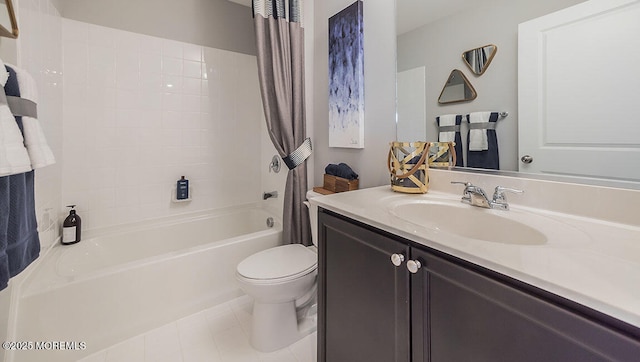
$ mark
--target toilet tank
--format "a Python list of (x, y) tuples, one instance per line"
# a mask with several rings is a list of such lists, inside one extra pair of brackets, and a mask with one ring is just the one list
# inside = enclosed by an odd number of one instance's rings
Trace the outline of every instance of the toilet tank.
[[(312, 207), (308, 201), (303, 202), (309, 209), (310, 224), (311, 228), (313, 245), (317, 246), (318, 240), (317, 236), (318, 230), (318, 207)], [(312, 191), (314, 190), (309, 190), (306, 194), (307, 201), (308, 200), (314, 197), (318, 197), (323, 196), (322, 194)]]

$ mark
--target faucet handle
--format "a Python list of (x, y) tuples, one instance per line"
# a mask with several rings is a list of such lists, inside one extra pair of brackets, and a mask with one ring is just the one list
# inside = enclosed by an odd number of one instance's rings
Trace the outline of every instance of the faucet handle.
[(524, 193), (524, 191), (518, 189), (508, 188), (500, 186), (496, 186), (491, 204), (492, 208), (496, 209), (505, 210), (509, 210), (509, 206), (506, 199), (504, 192), (520, 193)]
[(453, 181), (451, 181), (451, 184), (461, 184), (466, 186), (464, 187), (468, 187), (473, 185), (469, 182)]
[(500, 201), (506, 201), (506, 197), (504, 193), (505, 192), (509, 192), (521, 194), (525, 192), (522, 190), (504, 187), (500, 186), (496, 186), (493, 197), (493, 202)]

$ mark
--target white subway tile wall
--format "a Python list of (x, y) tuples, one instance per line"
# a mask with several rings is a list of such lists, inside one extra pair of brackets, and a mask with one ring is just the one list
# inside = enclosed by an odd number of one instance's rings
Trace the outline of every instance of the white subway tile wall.
[[(64, 78), (64, 114), (62, 184), (62, 202), (78, 204), (78, 213), (82, 216), (85, 230), (139, 221), (145, 219), (261, 201), (262, 185), (265, 179), (282, 190), (285, 178), (266, 175), (268, 160), (275, 152), (266, 133), (259, 90), (255, 56), (237, 53), (123, 31), (67, 19), (62, 19), (62, 31)], [(187, 203), (171, 203), (172, 192), (181, 174), (189, 178), (194, 200)]]
[(59, 220), (61, 214), (61, 195), (63, 107), (62, 18), (52, 3), (48, 0), (22, 0), (17, 3), (20, 35), (17, 40), (18, 48), (18, 65), (30, 73), (34, 78), (38, 88), (38, 116), (49, 144), (57, 159), (56, 164), (35, 171), (36, 211), (41, 242), (43, 249), (52, 244), (60, 235)]

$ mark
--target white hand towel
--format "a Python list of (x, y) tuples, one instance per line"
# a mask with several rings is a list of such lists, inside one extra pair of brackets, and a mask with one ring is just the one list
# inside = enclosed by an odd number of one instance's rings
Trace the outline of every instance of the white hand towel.
[[(47, 142), (39, 120), (35, 118), (27, 116), (22, 117), (25, 144), (31, 161), (31, 167), (34, 169), (41, 168), (55, 163), (55, 158), (52, 151)], [(37, 85), (33, 77), (26, 71), (13, 65), (8, 65), (16, 72), (21, 98), (32, 101), (37, 104), (38, 100), (37, 89)]]
[[(456, 126), (456, 120), (457, 114), (448, 114), (439, 116), (439, 127), (448, 126)], [(439, 142), (455, 142), (455, 131), (448, 131), (446, 132), (439, 132)]]
[[(27, 172), (31, 170), (31, 163), (26, 149), (24, 145), (24, 140), (14, 117), (7, 104), (0, 104), (0, 176), (5, 176)], [(6, 72), (5, 64), (0, 59), (0, 85), (4, 87), (8, 79), (8, 72)], [(4, 93), (3, 88), (0, 91)]]
[[(487, 129), (470, 129), (469, 136), (469, 151), (479, 151), (488, 150), (488, 146)], [(468, 122), (471, 124), (474, 123), (488, 123), (492, 112), (474, 112), (467, 115)]]

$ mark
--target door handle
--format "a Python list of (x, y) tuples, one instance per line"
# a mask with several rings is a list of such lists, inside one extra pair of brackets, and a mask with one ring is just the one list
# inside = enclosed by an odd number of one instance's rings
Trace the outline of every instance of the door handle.
[(533, 161), (533, 157), (529, 155), (525, 155), (521, 157), (521, 161), (526, 164), (531, 164)]

